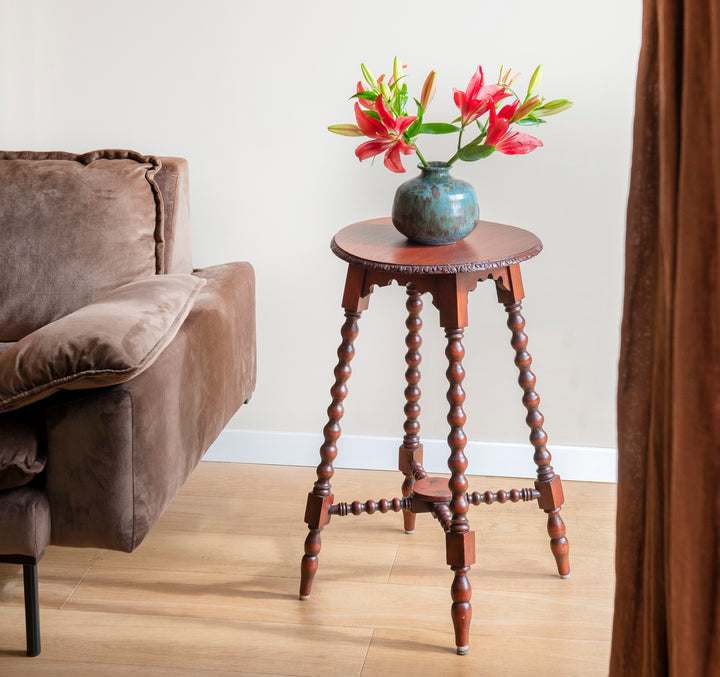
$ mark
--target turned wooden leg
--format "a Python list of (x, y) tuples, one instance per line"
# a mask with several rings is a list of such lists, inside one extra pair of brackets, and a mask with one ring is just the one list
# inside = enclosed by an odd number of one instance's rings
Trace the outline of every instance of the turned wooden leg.
[[(421, 393), (418, 385), (421, 377), (419, 369), (421, 361), (420, 349), (422, 342), (420, 331), (422, 327), (422, 320), (420, 316), (423, 306), (421, 294), (410, 284), (407, 289), (408, 298), (406, 304), (408, 315), (406, 322), (408, 333), (406, 339), (407, 352), (405, 358), (408, 367), (405, 374), (407, 386), (404, 392), (406, 403), (404, 409), (405, 416), (403, 444), (399, 450), (399, 468), (405, 477), (402, 487), (402, 496), (407, 497), (411, 493), (415, 480), (423, 478), (426, 474), (422, 467), (422, 454), (423, 450), (419, 435), (420, 426), (419, 422), (420, 408), (419, 401)], [(404, 509), (403, 514), (405, 533), (414, 534), (416, 514)]]
[(534, 461), (537, 466), (537, 474), (536, 489), (540, 492), (539, 507), (548, 514), (548, 531), (551, 541), (551, 549), (555, 558), (559, 574), (563, 578), (568, 578), (570, 574), (569, 557), (569, 546), (566, 536), (566, 531), (560, 512), (564, 499), (560, 477), (554, 473), (551, 463), (551, 455), (547, 448), (547, 435), (543, 428), (544, 418), (539, 409), (540, 398), (535, 391), (536, 378), (531, 369), (532, 359), (527, 350), (528, 336), (524, 333), (525, 321), (521, 313), (521, 302), (504, 303), (508, 316), (508, 326), (512, 333), (511, 343), (515, 351), (515, 363), (519, 369), (519, 383), (523, 390), (523, 403), (527, 410), (526, 421), (531, 430), (530, 441), (534, 448)]
[(451, 588), (452, 607), (451, 612), (455, 633), (457, 653), (461, 655), (467, 654), (469, 649), (469, 629), (472, 616), (471, 597), (471, 587), (467, 577), (470, 567), (475, 561), (475, 549), (474, 532), (470, 531), (467, 515), (468, 507), (467, 495), (468, 483), (464, 474), (467, 467), (467, 459), (464, 453), (466, 438), (463, 429), (466, 417), (463, 407), (465, 395), (462, 385), (465, 373), (461, 363), (465, 352), (461, 341), (465, 330), (461, 328), (445, 329), (448, 345), (445, 352), (450, 364), (446, 373), (449, 383), (447, 397), (450, 407), (447, 419), (451, 429), (448, 439), (450, 450), (448, 466), (452, 474), (448, 484), (452, 497), (449, 507), (452, 514), (449, 530), (446, 534), (446, 547), (447, 561), (455, 575)]
[(343, 402), (347, 394), (347, 382), (351, 374), (350, 363), (354, 355), (354, 342), (358, 333), (357, 321), (362, 313), (346, 309), (345, 314), (346, 319), (341, 330), (342, 341), (338, 349), (338, 363), (334, 371), (335, 382), (331, 390), (332, 402), (328, 409), (328, 422), (324, 429), (324, 442), (320, 449), (321, 462), (317, 468), (317, 479), (307, 501), (305, 520), (310, 530), (305, 542), (305, 553), (302, 560), (301, 571), (300, 599), (307, 599), (310, 595), (314, 576), (317, 570), (321, 542), (320, 533), (329, 520), (329, 510), (334, 498), (331, 492), (331, 479), (334, 473), (333, 462), (337, 454), (337, 441), (341, 434), (340, 421), (344, 413)]

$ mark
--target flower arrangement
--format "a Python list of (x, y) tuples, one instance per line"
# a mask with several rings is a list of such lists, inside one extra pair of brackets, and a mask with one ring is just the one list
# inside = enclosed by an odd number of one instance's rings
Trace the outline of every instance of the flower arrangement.
[[(512, 125), (539, 125), (545, 123), (545, 117), (559, 113), (572, 106), (573, 102), (563, 99), (547, 100), (536, 93), (542, 77), (542, 66), (537, 67), (530, 79), (526, 95), (522, 99), (512, 88), (518, 76), (501, 68), (497, 83), (485, 85), (482, 67), (478, 66), (464, 91), (453, 89), (453, 99), (461, 114), (450, 123), (424, 121), (425, 113), (436, 92), (436, 71), (429, 72), (422, 88), (420, 99), (414, 99), (417, 109), (417, 115), (407, 115), (408, 89), (405, 79), (405, 67), (395, 57), (392, 76), (386, 81), (385, 73), (376, 79), (364, 63), (360, 65), (367, 89), (360, 80), (353, 96), (356, 124), (339, 124), (328, 127), (329, 131), (346, 136), (364, 136), (370, 139), (357, 147), (355, 153), (360, 161), (384, 153), (384, 164), (391, 171), (398, 173), (405, 172), (400, 155), (416, 154), (424, 167), (428, 166), (416, 143), (417, 137), (423, 134), (458, 134), (456, 152), (443, 164), (448, 167), (458, 160), (470, 162), (487, 157), (496, 151), (507, 155), (526, 154), (543, 145), (540, 140), (528, 134), (513, 130)], [(469, 141), (462, 143), (471, 129), (477, 134)]]

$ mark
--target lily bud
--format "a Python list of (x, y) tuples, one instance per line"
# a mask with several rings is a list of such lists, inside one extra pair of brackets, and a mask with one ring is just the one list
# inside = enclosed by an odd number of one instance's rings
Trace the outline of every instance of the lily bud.
[(523, 119), (532, 113), (536, 109), (540, 107), (542, 103), (542, 99), (540, 96), (536, 95), (521, 104), (513, 115), (510, 121), (512, 123)]
[(351, 124), (339, 124), (335, 125), (328, 126), (328, 130), (333, 133), (345, 136), (355, 137), (360, 136), (364, 136), (364, 134), (357, 125)]
[(376, 80), (370, 70), (366, 67), (364, 63), (361, 63), (361, 70), (364, 77), (366, 81), (373, 89), (377, 88)]
[(574, 105), (574, 102), (564, 99), (556, 99), (558, 100), (553, 100), (536, 109), (534, 113), (535, 117), (545, 117), (565, 111)]
[(392, 99), (392, 94), (390, 89), (388, 85), (384, 82), (378, 81), (379, 88), (382, 95), (388, 101)]
[(393, 69), (393, 82), (397, 84), (404, 75), (403, 68), (397, 56), (394, 58)]
[(538, 65), (533, 74), (531, 78), (528, 86), (527, 95), (529, 97), (533, 95), (537, 89), (541, 81), (543, 73), (543, 69), (542, 65)]
[(434, 98), (436, 90), (436, 73), (433, 69), (427, 76), (422, 89), (420, 103), (423, 110), (424, 111)]

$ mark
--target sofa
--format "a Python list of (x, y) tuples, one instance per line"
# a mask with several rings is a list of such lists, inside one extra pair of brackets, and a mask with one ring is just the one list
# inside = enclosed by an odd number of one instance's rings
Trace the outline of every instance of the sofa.
[(256, 381), (255, 285), (252, 265), (238, 262), (197, 269), (192, 268), (187, 162), (179, 158), (150, 156), (123, 150), (102, 150), (78, 155), (64, 152), (0, 152), (0, 233), (4, 242), (0, 272), (0, 562), (23, 564), (24, 574), (28, 655), (40, 653), (37, 576), (39, 561), (47, 545), (101, 548), (130, 552), (137, 548), (219, 433), (254, 390)]

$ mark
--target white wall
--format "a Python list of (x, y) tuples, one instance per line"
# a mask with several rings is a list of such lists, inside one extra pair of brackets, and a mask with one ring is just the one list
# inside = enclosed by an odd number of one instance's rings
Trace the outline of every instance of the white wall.
[[(225, 0), (0, 0), (0, 146), (10, 149), (62, 149), (80, 152), (101, 147), (129, 147), (145, 153), (181, 155), (190, 159), (196, 266), (250, 259), (257, 271), (259, 384), (251, 406), (242, 409), (231, 425), (246, 429), (313, 433), (323, 428), (342, 316), (339, 304), (345, 268), (328, 250), (329, 239), (340, 227), (357, 220), (387, 214), (399, 178), (378, 164), (358, 163), (352, 152), (357, 141), (328, 134), (327, 124), (352, 120), (351, 95), (363, 60), (377, 73), (388, 70), (396, 53), (409, 65), (409, 85), (419, 91), (428, 69), (439, 71), (438, 94), (431, 110), (435, 120), (454, 118), (451, 87), (463, 88), (478, 62), (492, 78), (504, 62), (529, 76), (537, 62), (545, 65), (543, 94), (574, 99), (577, 105), (538, 132), (546, 146), (530, 156), (494, 157), (453, 171), (476, 186), (483, 218), (530, 228), (544, 240), (545, 252), (524, 266), (527, 328), (551, 444), (608, 447), (615, 446), (615, 383), (621, 301), (624, 213), (629, 171), (634, 82), (640, 37), (640, 0), (548, 0), (416, 2), (318, 0), (305, 3), (288, 0), (261, 3)], [(488, 284), (471, 294), (471, 324), (466, 333), (467, 433), (474, 440), (517, 442), (528, 440), (503, 311)], [(404, 362), (404, 292), (396, 287), (377, 291), (362, 321), (344, 428), (350, 434), (401, 435)], [(425, 317), (422, 426), (426, 437), (446, 436), (443, 338), (429, 300)], [(450, 155), (444, 142), (425, 153), (430, 160)], [(415, 171), (413, 158), (407, 158), (408, 177)]]

